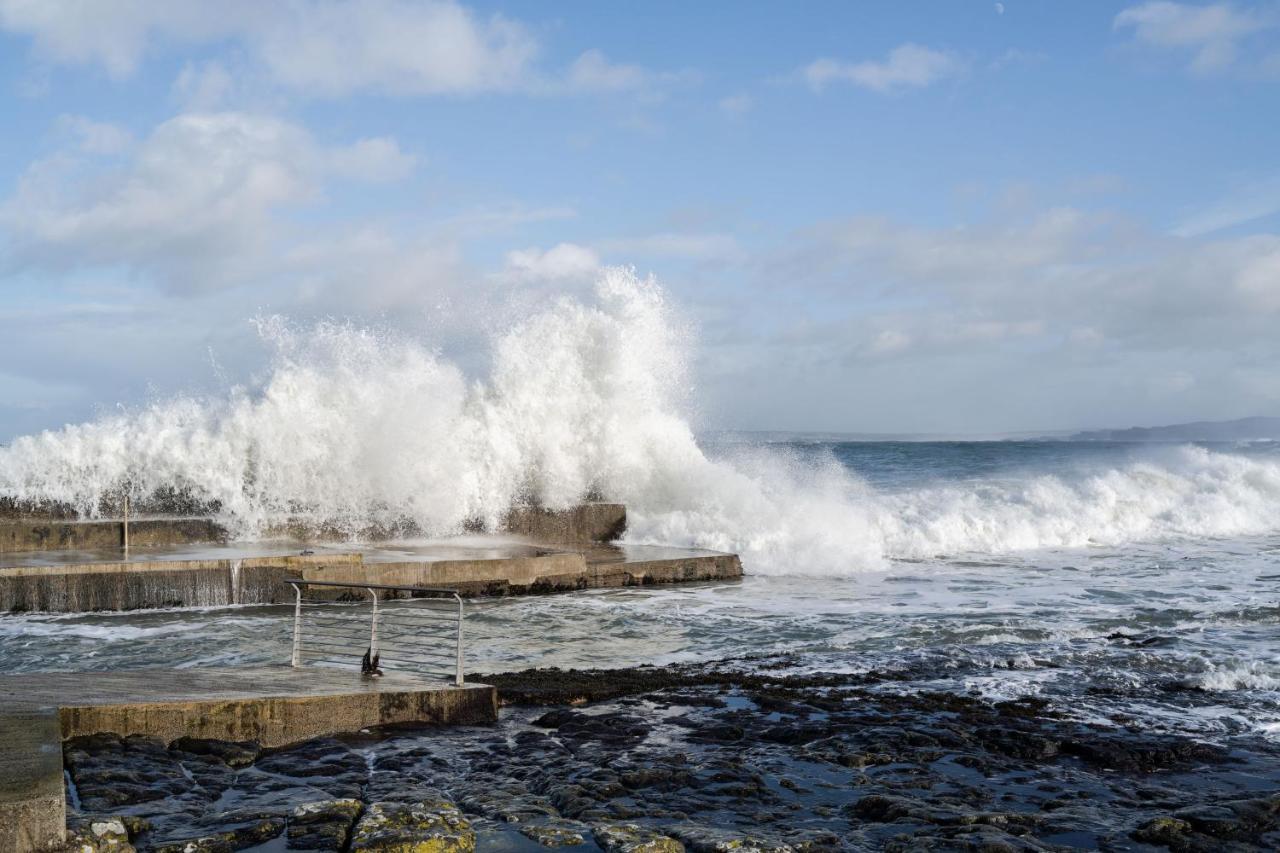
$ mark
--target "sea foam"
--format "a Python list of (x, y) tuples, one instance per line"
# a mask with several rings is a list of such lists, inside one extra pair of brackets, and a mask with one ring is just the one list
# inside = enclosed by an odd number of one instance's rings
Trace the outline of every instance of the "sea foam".
[(1280, 463), (1187, 445), (1101, 470), (920, 487), (900, 493), (879, 493), (831, 455), (805, 456), (774, 447), (740, 447), (712, 455), (699, 446), (689, 420), (688, 334), (655, 282), (616, 268), (603, 273), (592, 300), (558, 299), (493, 337), (489, 375), (475, 381), (425, 341), (335, 322), (300, 330), (277, 318), (259, 323), (275, 354), (264, 380), (219, 398), (180, 397), (17, 440), (0, 451), (0, 495), (71, 503), (90, 516), (123, 483), (140, 496), (170, 488), (217, 507), (237, 537), (252, 538), (279, 520), (302, 518), (337, 526), (354, 535), (369, 525), (409, 521), (428, 535), (448, 535), (477, 520), (492, 527), (517, 502), (561, 508), (596, 494), (628, 504), (631, 539), (738, 551), (751, 573), (844, 574), (881, 567), (893, 559), (1275, 531), (1280, 503)]

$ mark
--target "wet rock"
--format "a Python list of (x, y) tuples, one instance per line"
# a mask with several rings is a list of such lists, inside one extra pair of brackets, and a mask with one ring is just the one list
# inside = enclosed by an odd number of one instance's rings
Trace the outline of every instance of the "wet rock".
[(218, 760), (229, 766), (238, 768), (250, 765), (256, 760), (262, 750), (256, 742), (248, 741), (235, 742), (221, 740), (184, 737), (171, 743), (169, 749), (177, 751)]
[(667, 830), (694, 853), (795, 853), (794, 848), (777, 838), (764, 835), (741, 835), (732, 831), (699, 825), (681, 824)]
[(531, 722), (531, 725), (545, 728), (554, 729), (576, 718), (578, 714), (572, 710), (566, 709), (554, 709), (547, 712)]
[(458, 797), (459, 805), (467, 812), (505, 823), (526, 823), (548, 817), (558, 817), (559, 813), (548, 797), (529, 793), (526, 786), (519, 784), (492, 783), (479, 790), (469, 790)]
[(1087, 763), (1108, 769), (1136, 772), (1148, 772), (1200, 763), (1220, 763), (1228, 759), (1226, 751), (1221, 748), (1190, 739), (1171, 736), (1159, 736), (1143, 737), (1130, 734), (1122, 735), (1110, 732), (1097, 732), (1085, 737), (1077, 737), (1066, 740), (1062, 745), (1062, 752), (1076, 757)]
[(607, 853), (682, 853), (685, 849), (680, 841), (651, 829), (634, 824), (598, 824), (592, 829), (594, 841)]
[(254, 765), (257, 770), (289, 778), (319, 789), (334, 799), (360, 798), (363, 789), (368, 780), (368, 767), (365, 759), (345, 744), (335, 739), (324, 738), (311, 741), (264, 755)]
[(91, 817), (87, 818), (74, 818), (68, 822), (66, 843), (67, 849), (82, 853), (131, 853), (135, 850), (125, 820), (119, 817)]
[(902, 853), (931, 850), (960, 851), (972, 851), (976, 853), (1045, 853), (1065, 849), (1060, 847), (1040, 842), (1034, 839), (1017, 836), (996, 828), (983, 826), (953, 829), (939, 834), (918, 834), (906, 839), (894, 839), (885, 844), (884, 849), (892, 853)]
[(524, 836), (546, 847), (555, 847), (576, 846), (584, 844), (591, 835), (591, 829), (584, 824), (572, 822), (550, 822), (533, 825), (523, 826), (518, 830)]
[(476, 837), (469, 823), (454, 804), (446, 801), (435, 801), (407, 804), (378, 802), (369, 805), (356, 825), (350, 847), (350, 851), (377, 851), (385, 853), (469, 853), (475, 849)]
[(286, 834), (290, 849), (309, 850), (344, 850), (350, 838), (352, 829), (364, 806), (358, 799), (312, 801), (295, 807), (289, 817)]
[(638, 717), (620, 713), (593, 715), (577, 713), (559, 723), (557, 733), (561, 741), (572, 750), (580, 749), (589, 744), (597, 743), (615, 748), (636, 745), (647, 737), (650, 727)]
[[(260, 754), (250, 765), (218, 743), (153, 741), (105, 736), (67, 744), (67, 764), (90, 813), (150, 820), (152, 830), (131, 830), (139, 846), (198, 842), (203, 851), (266, 843), (269, 849), (465, 849), (470, 830), (489, 832), (510, 846), (595, 844), (651, 852), (790, 848), (801, 853), (852, 849), (959, 850), (1127, 849), (1140, 843), (1190, 851), (1280, 849), (1274, 802), (1243, 790), (1280, 790), (1280, 747), (1251, 736), (1228, 736), (1223, 749), (1141, 728), (1078, 722), (1035, 697), (994, 703), (975, 696), (896, 689), (892, 672), (869, 676), (789, 675), (762, 662), (730, 662), (577, 674), (544, 683), (525, 673), (507, 680), (546, 697), (561, 689), (624, 695), (593, 707), (507, 708), (493, 727), (406, 729), (318, 740)], [(423, 814), (439, 802), (475, 816), (475, 828), (432, 821)], [(285, 822), (284, 836), (255, 842), (254, 825)], [(928, 661), (901, 677), (938, 669)], [(1181, 693), (1172, 701), (1198, 701), (1195, 694)], [(124, 806), (103, 806), (122, 792)]]
[(280, 816), (266, 816), (256, 817), (238, 814), (227, 814), (208, 819), (207, 824), (232, 824), (228, 827), (185, 838), (166, 840), (151, 847), (153, 853), (225, 853), (241, 850), (265, 843), (281, 835), (286, 828), (286, 819)]
[(1218, 839), (1237, 840), (1254, 839), (1273, 830), (1280, 829), (1280, 794), (1269, 797), (1234, 800), (1182, 809), (1175, 813), (1174, 818), (1189, 823), (1196, 832)]
[(1191, 849), (1188, 845), (1193, 826), (1185, 820), (1172, 817), (1160, 817), (1149, 820), (1136, 829), (1131, 835), (1136, 840), (1146, 843), (1166, 846), (1175, 851)]
[(88, 737), (71, 739), (64, 744), (64, 766), (76, 786), (83, 810), (89, 813), (113, 812), (122, 807), (157, 801), (173, 801), (191, 796), (201, 800), (211, 800), (221, 792), (215, 784), (198, 792), (175, 756), (169, 753), (159, 740), (134, 736), (122, 739), (115, 735), (95, 735)]

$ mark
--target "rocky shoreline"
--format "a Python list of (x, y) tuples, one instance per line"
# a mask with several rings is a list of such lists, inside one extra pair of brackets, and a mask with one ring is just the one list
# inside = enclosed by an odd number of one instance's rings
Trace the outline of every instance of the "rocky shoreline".
[(536, 850), (548, 847), (628, 853), (755, 850), (1114, 850), (1235, 851), (1280, 849), (1280, 746), (1255, 736), (1236, 736), (1211, 744), (1178, 734), (1148, 730), (1131, 718), (1085, 723), (1040, 698), (995, 702), (971, 696), (914, 690), (901, 673), (803, 673), (791, 657), (774, 657), (661, 667), (583, 671), (536, 670), (479, 677), (498, 686), (505, 708), (495, 727), (379, 731), (263, 752), (255, 744), (98, 736), (67, 742), (64, 753), (78, 849), (166, 851), (297, 850), (407, 851)]

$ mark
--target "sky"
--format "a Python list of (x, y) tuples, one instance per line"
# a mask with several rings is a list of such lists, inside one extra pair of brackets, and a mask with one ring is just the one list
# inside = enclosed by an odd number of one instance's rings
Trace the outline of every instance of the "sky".
[(97, 0), (0, 0), (0, 441), (177, 393), (211, 393), (261, 372), (267, 357), (254, 318), (280, 314), (301, 325), (326, 317), (415, 335), (482, 375), (488, 338), (515, 314), (559, 293), (586, 294), (601, 267), (622, 264), (659, 279), (693, 333), (696, 424), (703, 428), (965, 434), (1138, 425), (1280, 413), (1280, 2), (835, 2), (457, 3), (440, 0)]

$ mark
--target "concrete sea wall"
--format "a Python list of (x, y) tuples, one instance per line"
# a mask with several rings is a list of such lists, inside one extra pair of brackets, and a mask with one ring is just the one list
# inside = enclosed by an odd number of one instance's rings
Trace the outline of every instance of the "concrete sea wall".
[[(27, 510), (31, 515), (17, 515), (17, 509), (0, 515), (0, 553), (57, 550), (97, 550), (123, 547), (125, 526), (121, 519), (83, 520), (67, 517), (65, 509), (57, 508), (43, 513), (38, 508)], [(500, 531), (547, 543), (564, 544), (583, 544), (614, 541), (626, 530), (626, 506), (614, 503), (587, 503), (563, 510), (522, 507), (509, 512)], [(129, 543), (134, 547), (220, 543), (228, 540), (229, 532), (214, 517), (160, 517), (132, 518), (129, 524)], [(342, 541), (350, 537), (349, 530), (297, 520), (279, 525), (267, 531), (267, 537), (285, 537), (304, 542)], [(394, 528), (371, 528), (361, 532), (361, 539), (373, 541), (418, 536), (422, 533), (408, 524)]]
[[(122, 547), (124, 543), (124, 522), (119, 520), (85, 521), (58, 521), (42, 519), (13, 519), (0, 522), (0, 552), (19, 552), (65, 550), (102, 550)], [(133, 519), (129, 525), (130, 546), (139, 547), (226, 542), (228, 532), (212, 518), (160, 518), (156, 519)]]
[[(94, 563), (0, 568), (0, 612), (59, 612), (122, 611), (154, 608), (293, 603), (295, 595), (287, 580), (314, 580), (453, 588), (466, 597), (535, 594), (596, 588), (737, 579), (743, 571), (736, 555), (694, 550), (654, 549), (654, 554), (632, 545), (622, 558), (601, 559), (599, 552), (551, 551), (502, 558), (369, 562), (359, 553), (217, 559)], [(349, 596), (350, 592), (317, 587), (304, 590), (308, 599), (318, 600)]]
[(337, 565), (362, 562), (359, 553), (322, 556), (280, 556), (227, 559), (119, 562), (0, 568), (0, 612), (66, 612), (117, 611), (165, 607), (203, 607), (242, 604), (270, 604), (294, 600), (286, 579), (301, 579), (309, 566), (320, 562)]

